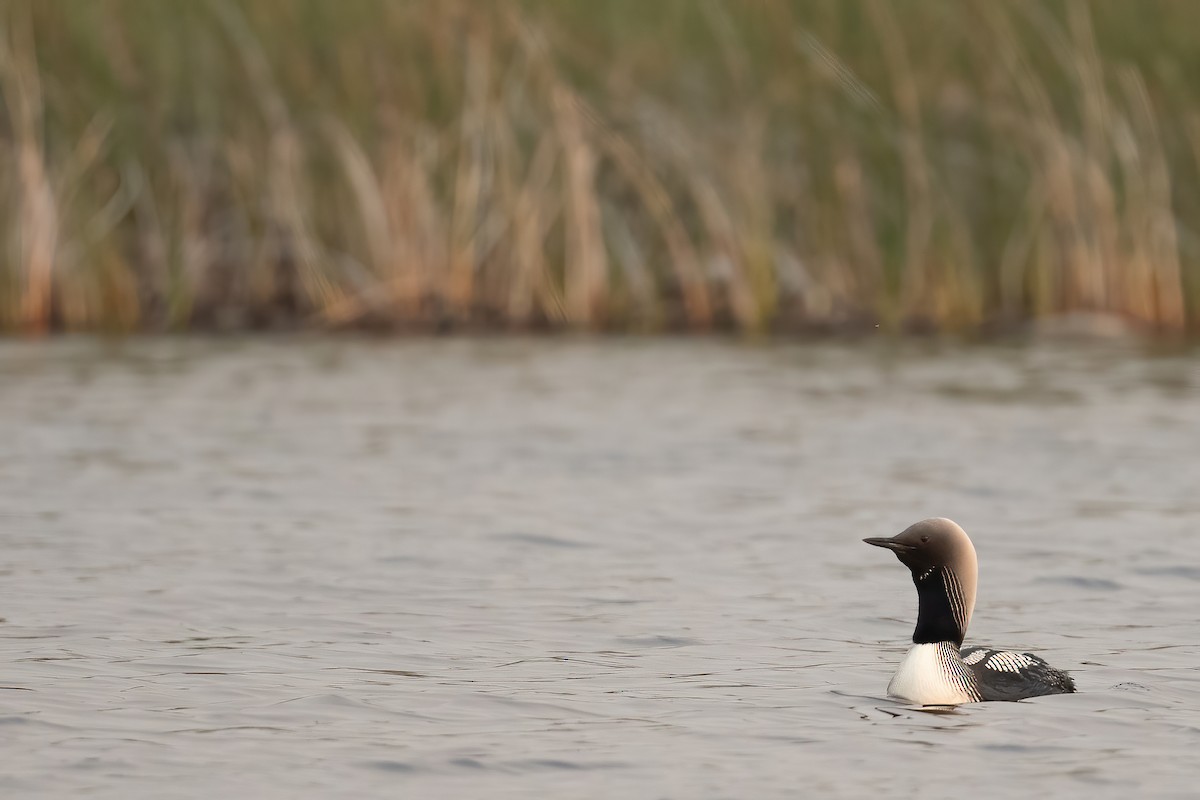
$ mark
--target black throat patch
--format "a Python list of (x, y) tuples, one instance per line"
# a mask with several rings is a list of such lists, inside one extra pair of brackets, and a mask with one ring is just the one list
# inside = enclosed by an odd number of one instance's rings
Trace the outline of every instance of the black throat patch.
[(913, 571), (913, 580), (918, 592), (919, 603), (918, 618), (913, 637), (914, 644), (934, 643), (950, 641), (961, 647), (965, 632), (955, 614), (955, 605), (950, 597), (951, 585), (943, 569), (929, 568), (919, 572)]

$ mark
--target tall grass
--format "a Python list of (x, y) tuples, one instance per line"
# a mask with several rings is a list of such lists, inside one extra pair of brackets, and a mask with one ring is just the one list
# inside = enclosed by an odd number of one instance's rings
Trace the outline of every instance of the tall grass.
[(1167, 335), (1200, 331), (1200, 51), (1200, 6), (1167, 0), (1071, 2), (787, 0), (437, 0), (9, 0), (0, 7), (0, 327), (10, 330), (374, 326), (405, 329), (510, 328), (812, 330), (854, 327), (986, 331), (1068, 311), (1098, 312)]

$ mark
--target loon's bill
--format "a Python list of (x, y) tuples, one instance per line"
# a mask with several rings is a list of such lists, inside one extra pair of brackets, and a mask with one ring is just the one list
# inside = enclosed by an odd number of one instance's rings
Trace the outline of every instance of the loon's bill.
[(979, 646), (961, 647), (975, 605), (978, 568), (975, 548), (962, 528), (947, 518), (936, 518), (920, 521), (892, 538), (866, 538), (863, 542), (891, 550), (910, 569), (919, 600), (917, 621), (912, 644), (888, 686), (888, 694), (913, 703), (928, 705), (946, 705), (995, 700), (1015, 701), (1037, 696), (1075, 692), (1073, 678), (1033, 654), (996, 650)]

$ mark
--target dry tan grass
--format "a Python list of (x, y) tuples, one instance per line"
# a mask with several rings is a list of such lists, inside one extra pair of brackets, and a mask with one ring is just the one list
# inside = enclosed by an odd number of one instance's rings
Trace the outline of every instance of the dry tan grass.
[[(357, 0), (335, 14), (318, 0), (214, 0), (171, 15), (125, 0), (94, 7), (13, 0), (0, 13), (0, 326), (13, 330), (321, 325), (414, 328), (734, 329), (759, 332), (882, 325), (890, 329), (989, 330), (1075, 310), (1112, 315), (1137, 328), (1175, 334), (1195, 332), (1200, 285), (1197, 235), (1188, 221), (1200, 208), (1200, 118), (1195, 95), (1104, 49), (1123, 25), (1120, 8), (1072, 0), (1060, 16), (1037, 4), (972, 2), (963, 4), (852, 2), (665, 5), (652, 10), (538, 2), (395, 4)], [(1141, 39), (1200, 15), (1157, 7)], [(595, 27), (616, 18), (628, 25), (602, 36)]]

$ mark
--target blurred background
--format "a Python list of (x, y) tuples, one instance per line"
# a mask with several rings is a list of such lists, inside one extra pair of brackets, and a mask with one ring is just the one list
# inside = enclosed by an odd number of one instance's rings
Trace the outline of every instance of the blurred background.
[(287, 0), (152, 2), (146, 0), (7, 0), (0, 15), (0, 325), (9, 330), (162, 330), (296, 328), (834, 331), (865, 329), (1007, 332), (1032, 319), (1078, 312), (1165, 334), (1195, 333), (1200, 296), (1200, 47), (1193, 4), (1167, 1), (967, 2), (636, 0), (510, 0), (422, 2)]

